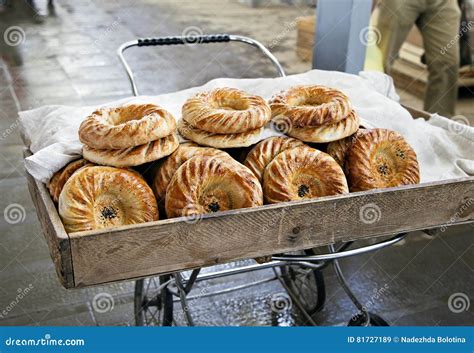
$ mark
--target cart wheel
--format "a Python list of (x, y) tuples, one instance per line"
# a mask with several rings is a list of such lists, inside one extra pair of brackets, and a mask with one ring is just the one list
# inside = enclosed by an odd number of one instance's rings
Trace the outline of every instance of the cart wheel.
[(173, 295), (166, 287), (159, 291), (157, 290), (160, 284), (167, 282), (171, 277), (167, 275), (165, 276), (153, 277), (137, 280), (135, 283), (135, 293), (134, 302), (135, 320), (136, 326), (171, 326), (173, 321)]
[[(370, 318), (370, 326), (391, 326), (385, 320), (376, 314), (369, 312)], [(362, 326), (366, 323), (365, 315), (359, 313), (355, 316), (349, 321), (348, 326)]]
[(299, 300), (308, 314), (312, 315), (321, 310), (324, 305), (326, 296), (324, 277), (322, 271), (296, 266), (285, 266), (281, 268), (283, 280), (288, 287)]

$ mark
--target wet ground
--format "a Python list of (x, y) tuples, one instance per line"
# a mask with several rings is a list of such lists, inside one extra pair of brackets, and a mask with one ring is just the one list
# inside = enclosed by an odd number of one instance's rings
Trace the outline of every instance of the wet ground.
[[(273, 50), (290, 73), (307, 70), (307, 64), (298, 61), (293, 53), (294, 31), (286, 30), (295, 17), (311, 13), (313, 9), (305, 7), (270, 6), (264, 9), (253, 10), (233, 2), (205, 2), (197, 8), (188, 4), (180, 9), (171, 1), (90, 1), (78, 2), (63, 0), (48, 8), (44, 1), (40, 15), (27, 3), (20, 1), (14, 2), (14, 8), (0, 8), (0, 66), (0, 211), (15, 203), (25, 211), (12, 221), (0, 216), (0, 325), (133, 325), (134, 282), (128, 282), (77, 290), (65, 290), (59, 284), (27, 189), (22, 162), (22, 144), (18, 129), (17, 112), (46, 104), (98, 104), (130, 95), (131, 91), (126, 76), (115, 55), (115, 50), (122, 42), (144, 36), (181, 34), (186, 31), (223, 32), (226, 16), (240, 19), (232, 22), (232, 32), (256, 37), (269, 45), (272, 31), (279, 39)], [(372, 253), (340, 261), (342, 268), (352, 289), (366, 307), (394, 325), (465, 325), (474, 323), (473, 310), (459, 310), (452, 305), (455, 298), (470, 302), (473, 295), (473, 226), (450, 228), (439, 236), (431, 237), (419, 233), (413, 234), (400, 244)], [(200, 47), (188, 45), (180, 48), (141, 49), (126, 54), (137, 74), (140, 92), (161, 93), (201, 84), (212, 78), (224, 76), (243, 77), (273, 76), (275, 72), (254, 50), (241, 45)], [(198, 325), (301, 325), (310, 323), (287, 296), (271, 269), (201, 284), (191, 295), (205, 295), (190, 302), (191, 313)], [(338, 284), (331, 266), (323, 270), (326, 283), (326, 306), (311, 318), (318, 325), (345, 325), (357, 311)], [(419, 100), (402, 91), (402, 97), (412, 105), (422, 105)], [(177, 325), (185, 322), (177, 302), (175, 308)], [(253, 282), (251, 287), (236, 292), (229, 289)], [(246, 28), (239, 27), (244, 18), (248, 20)], [(216, 290), (227, 292), (214, 296), (209, 295)], [(466, 104), (461, 101), (460, 110), (467, 111)], [(265, 30), (265, 20), (271, 29)], [(105, 297), (105, 306), (99, 305)]]

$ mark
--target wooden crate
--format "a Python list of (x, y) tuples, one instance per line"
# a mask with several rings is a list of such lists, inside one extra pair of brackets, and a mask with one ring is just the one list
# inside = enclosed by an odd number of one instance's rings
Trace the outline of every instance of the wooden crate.
[[(269, 205), (248, 209), (233, 210), (204, 216), (196, 222), (190, 222), (183, 218), (177, 218), (98, 231), (90, 231), (67, 234), (45, 185), (27, 174), (29, 188), (59, 279), (65, 288), (82, 287), (167, 273), (218, 264), (240, 259), (251, 258), (327, 245), (339, 241), (347, 241), (470, 222), (474, 221), (474, 177), (341, 195), (310, 200)], [(370, 208), (375, 219), (361, 217), (361, 213)], [(425, 113), (410, 109), (413, 117), (426, 117)]]

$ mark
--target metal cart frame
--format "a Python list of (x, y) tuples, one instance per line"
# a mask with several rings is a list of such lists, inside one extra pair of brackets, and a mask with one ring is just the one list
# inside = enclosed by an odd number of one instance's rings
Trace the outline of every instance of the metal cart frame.
[[(386, 321), (377, 315), (367, 311), (351, 290), (345, 279), (338, 261), (339, 259), (374, 251), (392, 245), (403, 239), (408, 233), (402, 233), (375, 244), (350, 250), (347, 249), (355, 242), (346, 242), (337, 247), (329, 245), (329, 253), (316, 255), (308, 251), (302, 254), (288, 254), (274, 255), (268, 258), (266, 262), (201, 274), (199, 269), (192, 270), (188, 277), (182, 272), (159, 276), (158, 281), (154, 278), (136, 280), (135, 297), (135, 319), (137, 325), (149, 325), (147, 314), (158, 324), (168, 326), (173, 325), (173, 315), (165, 312), (173, 306), (173, 297), (179, 298), (187, 324), (193, 326), (194, 321), (189, 304), (189, 295), (195, 283), (217, 278), (270, 268), (274, 270), (274, 279), (280, 280), (289, 295), (309, 324), (314, 324), (311, 315), (321, 309), (324, 305), (325, 291), (324, 279), (320, 271), (329, 264), (333, 265), (338, 281), (359, 312), (358, 316), (349, 321), (349, 325), (389, 325)], [(280, 77), (284, 77), (285, 73), (282, 67), (274, 55), (264, 46), (256, 40), (243, 36), (223, 34), (209, 35), (163, 37), (133, 40), (122, 44), (118, 49), (117, 53), (127, 73), (134, 96), (139, 96), (139, 91), (132, 70), (125, 58), (124, 53), (127, 49), (134, 47), (219, 43), (238, 42), (247, 44), (256, 48), (272, 63)], [(318, 290), (316, 304), (309, 308), (306, 302), (308, 298), (300, 295), (305, 290), (300, 287), (305, 285), (309, 271), (315, 271), (316, 282), (313, 287)], [(292, 278), (291, 273), (296, 268), (302, 270), (303, 281)], [(196, 295), (191, 298), (220, 294), (215, 292)], [(153, 280), (155, 285), (151, 294), (147, 293)], [(241, 289), (245, 286), (237, 288), (231, 288), (226, 290)], [(153, 314), (152, 309), (156, 308)], [(247, 286), (256, 284), (252, 283)]]

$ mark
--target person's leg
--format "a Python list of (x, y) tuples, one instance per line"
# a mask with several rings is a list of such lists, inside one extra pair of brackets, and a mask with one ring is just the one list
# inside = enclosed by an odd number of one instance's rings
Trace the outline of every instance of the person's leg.
[(427, 87), (425, 97), (424, 109), (430, 112), (436, 112), (443, 115), (450, 116), (454, 115), (458, 89), (457, 85), (459, 68), (459, 46), (460, 10), (456, 0), (437, 0), (432, 2), (429, 8), (420, 18), (417, 24), (422, 34), (429, 74)]
[(376, 27), (379, 33), (378, 44), (383, 56), (384, 68), (387, 73), (390, 73), (390, 68), (409, 32), (415, 23), (420, 14), (424, 9), (424, 0), (412, 0), (408, 1), (392, 0), (380, 0), (378, 8), (379, 14)]

